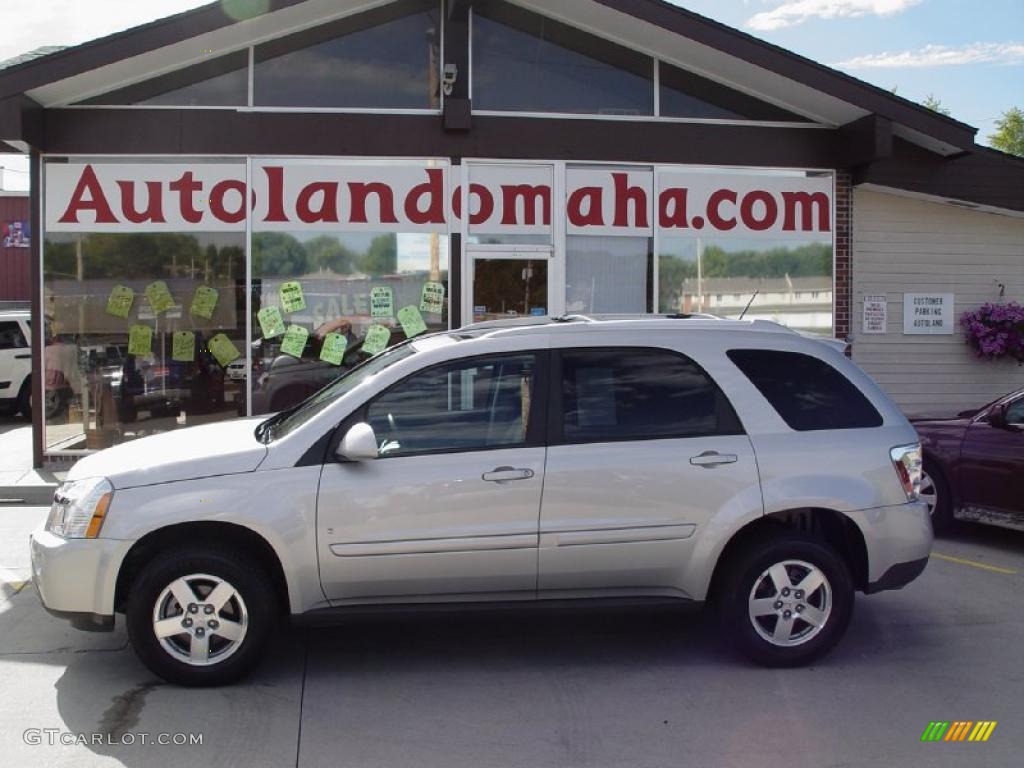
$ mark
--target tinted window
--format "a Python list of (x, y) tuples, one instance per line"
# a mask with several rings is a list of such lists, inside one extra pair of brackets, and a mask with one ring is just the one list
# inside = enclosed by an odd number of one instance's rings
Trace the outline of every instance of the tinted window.
[(473, 3), (473, 105), (475, 109), (488, 110), (625, 115), (653, 115), (653, 59), (555, 21), (502, 2), (488, 1)]
[(526, 445), (535, 383), (536, 358), (532, 353), (496, 357), (471, 359), (435, 367), (417, 373), (392, 388), (368, 406), (366, 420), (375, 430), (382, 457), (444, 451), (465, 451)]
[(245, 106), (248, 102), (248, 52), (241, 51), (104, 94), (81, 102), (83, 104), (122, 105), (133, 104), (175, 106)]
[(1024, 425), (1024, 398), (1017, 400), (1008, 406), (1006, 413), (1006, 419), (1008, 424), (1020, 425)]
[(429, 109), (438, 107), (439, 2), (406, 0), (258, 46), (255, 53), (254, 104), (261, 106), (360, 108)]
[(800, 431), (878, 427), (882, 424), (882, 417), (869, 401), (843, 374), (826, 362), (806, 354), (768, 350), (731, 350), (726, 354), (751, 381), (792, 429)]
[(9, 321), (0, 322), (0, 349), (13, 349), (26, 347), (27, 345), (18, 323)]
[(742, 432), (731, 407), (717, 386), (699, 366), (684, 356), (664, 350), (620, 348), (566, 350), (562, 355), (563, 438), (567, 442), (606, 441), (651, 438), (684, 437), (718, 434), (736, 434)]
[(660, 112), (661, 116), (715, 119), (750, 119), (754, 120), (808, 122), (805, 118), (692, 73), (661, 62), (659, 66), (660, 100)]

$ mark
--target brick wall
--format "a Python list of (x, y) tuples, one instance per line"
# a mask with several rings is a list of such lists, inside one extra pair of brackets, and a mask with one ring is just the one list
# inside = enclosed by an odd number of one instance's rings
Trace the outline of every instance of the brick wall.
[(851, 251), (853, 203), (851, 175), (848, 171), (837, 171), (835, 179), (835, 208), (836, 212), (835, 233), (835, 257), (834, 328), (835, 338), (845, 339), (851, 335), (851, 288), (852, 276)]

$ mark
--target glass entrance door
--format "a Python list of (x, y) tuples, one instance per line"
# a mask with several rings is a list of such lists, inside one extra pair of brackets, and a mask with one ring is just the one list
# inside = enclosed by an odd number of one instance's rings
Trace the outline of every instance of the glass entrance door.
[(470, 290), (467, 295), (464, 317), (467, 323), (534, 315), (539, 316), (550, 314), (551, 280), (551, 250), (490, 251), (473, 253), (470, 258)]

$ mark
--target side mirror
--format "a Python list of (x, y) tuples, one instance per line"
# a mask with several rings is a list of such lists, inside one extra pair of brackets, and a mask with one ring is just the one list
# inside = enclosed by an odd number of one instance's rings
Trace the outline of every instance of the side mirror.
[(373, 428), (368, 424), (361, 422), (355, 424), (347, 431), (335, 452), (336, 456), (343, 461), (352, 461), (356, 462), (378, 458), (378, 447), (376, 438)]
[(991, 426), (1000, 429), (1006, 429), (1009, 427), (1006, 414), (1007, 408), (1005, 403), (1000, 403), (992, 408), (988, 414), (988, 421)]

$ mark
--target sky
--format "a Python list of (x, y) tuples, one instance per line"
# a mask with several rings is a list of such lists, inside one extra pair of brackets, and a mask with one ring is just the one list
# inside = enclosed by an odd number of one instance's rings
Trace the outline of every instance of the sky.
[[(985, 144), (999, 115), (1012, 105), (1024, 108), (1024, 0), (674, 0), (676, 4), (843, 71), (917, 102), (930, 95), (939, 99), (955, 118), (979, 128), (978, 141)], [(0, 61), (44, 45), (72, 45), (205, 4), (207, 0), (0, 0)], [(0, 156), (5, 189), (26, 189), (28, 184), (27, 163), (15, 156)], [(261, 4), (267, 0), (224, 0), (230, 5)]]

